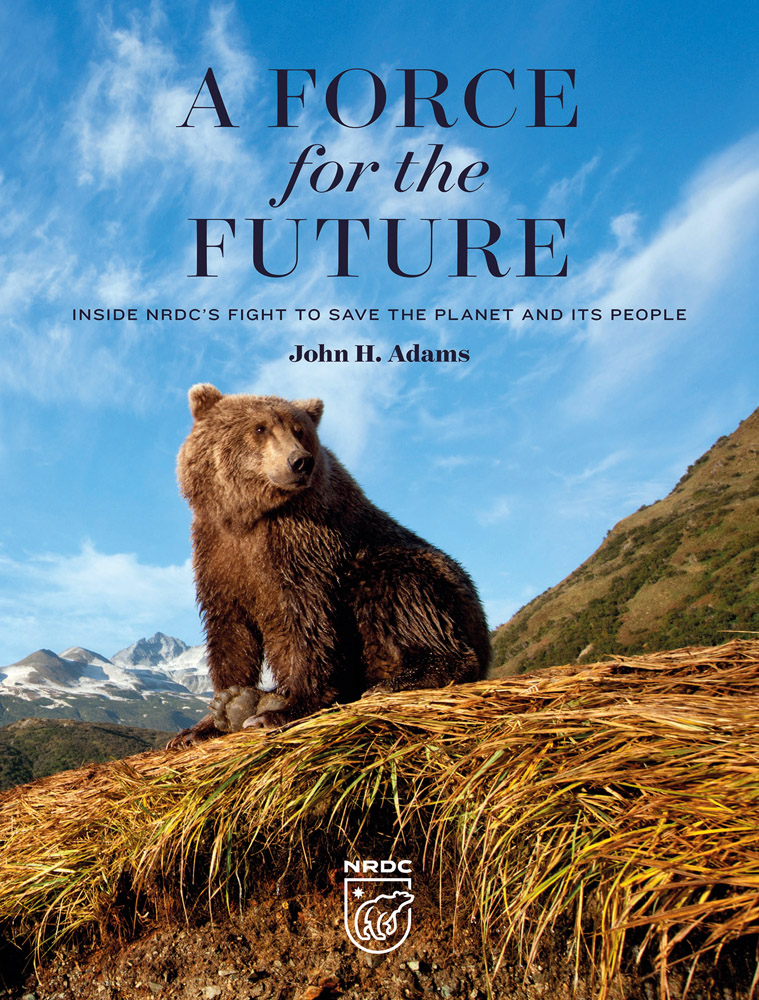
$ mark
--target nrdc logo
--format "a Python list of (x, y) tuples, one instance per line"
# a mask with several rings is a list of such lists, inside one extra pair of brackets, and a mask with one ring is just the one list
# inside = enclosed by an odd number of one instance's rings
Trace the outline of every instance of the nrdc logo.
[(363, 951), (375, 954), (385, 954), (398, 948), (408, 937), (411, 926), (411, 905), (415, 897), (411, 892), (411, 861), (382, 860), (376, 861), (344, 862), (344, 873), (362, 873), (364, 877), (344, 878), (344, 921), (347, 934), (352, 943)]

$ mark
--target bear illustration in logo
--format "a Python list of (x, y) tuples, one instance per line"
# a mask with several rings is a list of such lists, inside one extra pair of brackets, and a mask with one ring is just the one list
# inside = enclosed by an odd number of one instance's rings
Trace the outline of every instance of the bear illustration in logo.
[(345, 925), (348, 936), (352, 943), (365, 952), (381, 954), (395, 950), (407, 939), (411, 926), (411, 905), (415, 898), (411, 891), (411, 878), (370, 879), (345, 879), (344, 885)]
[(386, 941), (398, 933), (398, 915), (413, 902), (414, 896), (403, 890), (398, 890), (390, 894), (382, 894), (361, 904), (356, 912), (354, 919), (354, 927), (358, 938), (363, 941)]

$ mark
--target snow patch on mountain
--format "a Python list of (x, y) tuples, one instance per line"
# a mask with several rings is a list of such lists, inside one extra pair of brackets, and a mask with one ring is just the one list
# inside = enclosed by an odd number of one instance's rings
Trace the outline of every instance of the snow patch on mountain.
[(112, 662), (109, 659), (97, 653), (79, 646), (75, 646), (67, 649), (58, 654), (62, 659), (81, 662), (94, 665), (105, 664)]

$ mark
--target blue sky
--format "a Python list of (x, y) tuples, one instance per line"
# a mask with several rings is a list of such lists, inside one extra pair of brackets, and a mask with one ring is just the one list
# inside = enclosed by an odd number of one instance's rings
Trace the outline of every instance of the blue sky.
[[(3, 152), (0, 161), (0, 383), (0, 504), (0, 663), (9, 663), (39, 647), (86, 646), (106, 654), (158, 629), (197, 643), (201, 637), (190, 570), (189, 515), (175, 484), (174, 456), (190, 425), (186, 389), (199, 380), (223, 389), (324, 398), (323, 435), (376, 503), (459, 559), (478, 584), (492, 627), (577, 567), (618, 519), (666, 494), (693, 460), (757, 406), (757, 213), (759, 194), (755, 4), (736, 2), (728, 15), (712, 4), (492, 3), (434, 4), (139, 4), (6, 5), (0, 16)], [(392, 176), (406, 151), (422, 156), (438, 142), (457, 171), (478, 160), (490, 165), (478, 192), (393, 191)], [(387, 109), (372, 126), (342, 128), (325, 111), (325, 87), (339, 72), (354, 67), (372, 70), (387, 86)], [(469, 363), (292, 364), (293, 345), (339, 347), (371, 342), (385, 358), (394, 345), (467, 349)], [(302, 148), (321, 142), (330, 161), (381, 163), (351, 191), (313, 192), (302, 177), (285, 206), (272, 209)], [(493, 219), (503, 229), (497, 251), (509, 275), (453, 278), (453, 218)], [(491, 67), (515, 71), (516, 115), (506, 128), (482, 129), (463, 112), (463, 91), (474, 74)], [(521, 277), (521, 217), (566, 218), (567, 278)], [(577, 128), (530, 128), (532, 68), (575, 68)], [(456, 125), (444, 130), (421, 108), (418, 129), (402, 128), (402, 77), (397, 68), (437, 69), (450, 79), (442, 101)], [(239, 225), (214, 278), (192, 278), (195, 217), (236, 218)], [(315, 68), (317, 79), (291, 129), (275, 129), (274, 68)], [(372, 239), (353, 242), (354, 278), (334, 278), (334, 239), (313, 236), (319, 218), (370, 218)], [(288, 218), (304, 218), (298, 268), (288, 279), (266, 279), (252, 268), (249, 218), (271, 218), (265, 257), (272, 269), (292, 260)], [(436, 218), (434, 264), (423, 278), (401, 279), (386, 268), (382, 218), (404, 218), (401, 263), (421, 270), (428, 247), (421, 219)], [(510, 322), (390, 322), (387, 308), (513, 309)], [(214, 112), (194, 111), (191, 128), (178, 130), (210, 65), (236, 129), (215, 128)], [(294, 308), (355, 310), (380, 308), (379, 322), (297, 322)], [(354, 72), (339, 93), (346, 121), (366, 117), (368, 93)], [(687, 310), (685, 322), (610, 320), (612, 308)], [(137, 322), (74, 322), (72, 308), (136, 308)], [(146, 321), (145, 310), (219, 308), (219, 321)], [(282, 322), (228, 321), (229, 308), (286, 308)], [(482, 108), (494, 120), (509, 96), (492, 75)], [(561, 321), (520, 320), (535, 308), (562, 310)], [(565, 318), (580, 307), (602, 310), (598, 322)]]

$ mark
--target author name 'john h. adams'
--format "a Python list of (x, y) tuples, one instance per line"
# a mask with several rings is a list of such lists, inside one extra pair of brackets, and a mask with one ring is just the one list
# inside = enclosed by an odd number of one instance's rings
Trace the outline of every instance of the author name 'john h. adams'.
[[(328, 348), (323, 344), (319, 344), (312, 348), (306, 348), (305, 345), (295, 344), (294, 353), (288, 356), (291, 362), (305, 361), (310, 363), (319, 362), (343, 363), (356, 362), (379, 362), (384, 359), (376, 353), (376, 346), (371, 344), (356, 345), (352, 358), (347, 348)], [(423, 348), (417, 343), (405, 348), (400, 345), (395, 345), (386, 359), (389, 362), (435, 362), (439, 363), (466, 362), (470, 360), (470, 349), (437, 349)]]

